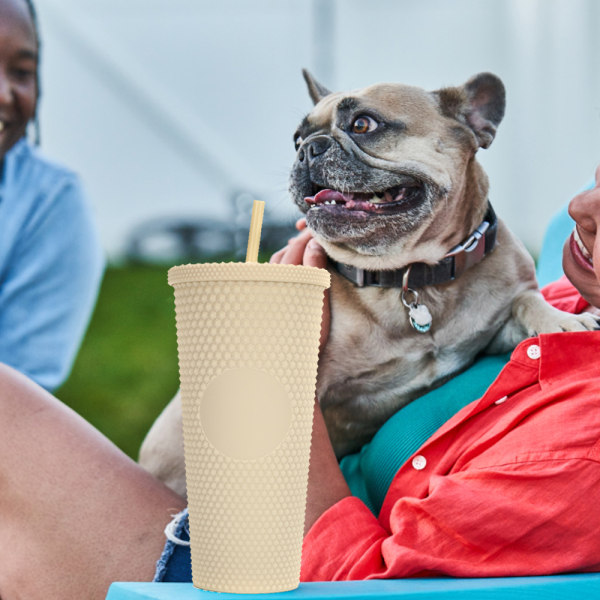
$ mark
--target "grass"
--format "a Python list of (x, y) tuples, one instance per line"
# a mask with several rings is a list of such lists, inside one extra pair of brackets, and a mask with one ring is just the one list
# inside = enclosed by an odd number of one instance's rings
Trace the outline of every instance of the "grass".
[[(95, 311), (71, 373), (65, 384), (57, 391), (56, 396), (90, 422), (132, 458), (137, 459), (140, 444), (152, 423), (177, 390), (179, 384), (173, 291), (167, 282), (167, 266), (127, 265), (123, 266), (109, 266), (105, 274)], [(261, 253), (259, 261), (265, 261), (268, 255)]]
[(167, 268), (152, 266), (133, 266), (129, 267), (109, 267), (106, 272), (96, 308), (71, 374), (66, 382), (57, 392), (56, 396), (89, 421), (132, 457), (136, 459), (140, 443), (152, 422), (176, 391), (178, 386), (176, 339), (172, 289), (167, 284)]

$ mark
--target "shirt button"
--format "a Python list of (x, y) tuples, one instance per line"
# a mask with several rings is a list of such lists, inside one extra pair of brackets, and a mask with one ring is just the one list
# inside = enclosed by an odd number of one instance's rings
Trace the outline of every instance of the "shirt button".
[(504, 403), (508, 398), (508, 396), (505, 396), (495, 401), (494, 404), (498, 405)]
[(412, 460), (412, 465), (415, 470), (422, 470), (426, 467), (427, 461), (425, 457), (421, 455), (416, 455)]
[(539, 346), (535, 344), (531, 344), (527, 349), (527, 354), (530, 359), (539, 359), (541, 355), (541, 351)]

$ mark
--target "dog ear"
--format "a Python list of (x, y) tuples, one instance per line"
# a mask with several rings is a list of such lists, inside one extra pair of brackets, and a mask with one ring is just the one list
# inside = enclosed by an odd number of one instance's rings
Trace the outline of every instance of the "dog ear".
[(496, 129), (504, 116), (505, 106), (505, 89), (501, 80), (496, 76), (490, 73), (480, 73), (472, 78), (459, 88), (448, 88), (437, 91), (442, 112), (467, 124), (475, 135), (480, 147), (487, 148), (491, 145), (496, 133)]
[(305, 69), (302, 69), (302, 73), (308, 87), (309, 94), (314, 104), (316, 104), (324, 97), (332, 93), (326, 88), (314, 79), (312, 75)]

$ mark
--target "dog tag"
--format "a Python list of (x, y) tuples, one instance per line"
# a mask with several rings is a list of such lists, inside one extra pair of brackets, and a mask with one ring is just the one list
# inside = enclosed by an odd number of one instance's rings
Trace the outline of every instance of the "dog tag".
[(426, 305), (414, 303), (409, 306), (409, 317), (412, 327), (416, 330), (423, 333), (429, 331), (432, 323), (432, 316)]

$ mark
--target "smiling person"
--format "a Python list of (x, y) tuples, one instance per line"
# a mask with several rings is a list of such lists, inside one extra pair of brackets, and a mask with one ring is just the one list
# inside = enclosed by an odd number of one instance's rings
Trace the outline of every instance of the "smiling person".
[(40, 93), (39, 74), (40, 45), (34, 7), (30, 0), (0, 0), (0, 360), (22, 372), (47, 389), (55, 389), (68, 375), (95, 302), (104, 266), (104, 260), (97, 233), (77, 176), (69, 170), (45, 159), (27, 139), (28, 127), (36, 121)]

